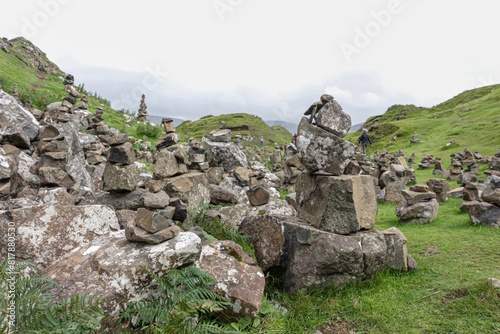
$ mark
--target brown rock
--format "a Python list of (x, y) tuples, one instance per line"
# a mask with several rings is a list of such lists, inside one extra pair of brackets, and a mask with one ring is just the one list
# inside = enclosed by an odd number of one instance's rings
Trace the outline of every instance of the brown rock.
[(232, 241), (227, 240), (225, 241), (217, 241), (209, 245), (204, 246), (199, 260), (196, 262), (196, 266), (209, 273), (217, 282), (214, 291), (222, 296), (233, 304), (232, 308), (223, 311), (223, 315), (228, 318), (243, 318), (248, 316), (252, 318), (256, 318), (260, 311), (262, 299), (264, 293), (265, 281), (264, 275), (253, 259), (243, 251), (242, 247)]
[(264, 205), (264, 204), (268, 203), (270, 198), (270, 194), (268, 190), (262, 186), (258, 186), (258, 187), (245, 191), (247, 195), (251, 205), (256, 206)]

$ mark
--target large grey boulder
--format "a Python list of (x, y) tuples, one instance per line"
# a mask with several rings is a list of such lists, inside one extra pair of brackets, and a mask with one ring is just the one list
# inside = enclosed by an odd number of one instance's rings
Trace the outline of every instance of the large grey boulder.
[(202, 202), (206, 204), (210, 203), (210, 194), (208, 176), (204, 173), (194, 172), (192, 173), (186, 174), (162, 180), (164, 191), (172, 198), (177, 198), (187, 204), (189, 209), (195, 208)]
[(164, 149), (158, 153), (158, 158), (155, 164), (153, 172), (153, 179), (161, 179), (170, 177), (181, 174), (188, 170), (183, 170), (177, 160), (174, 153), (168, 150)]
[[(11, 127), (17, 129), (15, 132), (24, 134), (28, 138), (30, 142), (34, 141), (38, 137), (40, 129), (40, 124), (30, 112), (25, 109), (11, 96), (2, 90), (0, 88), (0, 123), (2, 128)], [(8, 141), (8, 137), (4, 137), (4, 140)]]
[(386, 250), (387, 250), (385, 262), (385, 266), (393, 269), (405, 271), (408, 269), (408, 260), (407, 239), (401, 231), (395, 227), (392, 227), (386, 230), (381, 231), (384, 235), (386, 243)]
[(122, 166), (113, 164), (111, 163), (107, 163), (103, 175), (103, 191), (115, 192), (132, 191), (136, 188), (137, 184), (137, 171), (135, 165), (126, 165)]
[(232, 143), (223, 142), (203, 141), (203, 148), (205, 149), (207, 156), (207, 161), (211, 167), (223, 167), (226, 173), (232, 172), (239, 166), (243, 167), (248, 168), (250, 167), (246, 156), (240, 148), (236, 144)]
[(107, 159), (110, 162), (123, 164), (127, 164), (127, 165), (135, 163), (135, 152), (133, 147), (130, 142), (125, 142), (125, 143), (111, 147), (108, 152)]
[(398, 206), (396, 209), (396, 214), (400, 222), (417, 223), (424, 223), (431, 222), (436, 219), (438, 214), (439, 208), (439, 202), (434, 198), (428, 201), (421, 202), (411, 205), (405, 204), (407, 205)]
[(481, 198), (485, 201), (500, 206), (500, 176), (495, 175), (491, 175), (486, 179), (484, 190), (482, 191)]
[(355, 145), (323, 129), (308, 123), (307, 118), (303, 117), (298, 128), (298, 142), (297, 147), (298, 151), (298, 155), (303, 165), (310, 171), (316, 171), (320, 170), (337, 175), (341, 175), (350, 161), (350, 157), (354, 154), (355, 149)]
[(204, 246), (201, 253), (200, 259), (196, 262), (196, 266), (209, 273), (217, 282), (213, 290), (222, 296), (234, 305), (230, 308), (221, 312), (228, 318), (243, 318), (248, 316), (252, 318), (256, 318), (260, 311), (265, 285), (265, 278), (262, 271), (251, 257), (243, 251), (242, 247), (233, 241), (225, 240), (227, 241), (217, 241), (209, 245)]
[(40, 186), (40, 180), (39, 176), (32, 173), (32, 168), (36, 161), (33, 157), (29, 155), (24, 152), (21, 152), (15, 162), (10, 181), (10, 191), (12, 195), (16, 195), (20, 190), (27, 186), (38, 187)]
[(328, 103), (324, 105), (316, 116), (316, 124), (323, 129), (334, 134), (339, 137), (342, 138), (347, 134), (351, 126), (351, 117), (347, 114), (342, 111), (342, 107), (340, 105), (337, 101), (333, 100), (333, 101)]
[(126, 239), (123, 231), (106, 234), (87, 244), (82, 244), (65, 256), (60, 258), (44, 271), (49, 277), (57, 282), (60, 287), (52, 291), (59, 299), (68, 298), (77, 294), (82, 295), (96, 294), (103, 298), (105, 311), (115, 315), (119, 313), (127, 302), (133, 300), (138, 301), (157, 293), (157, 284), (149, 274), (145, 272), (143, 268), (153, 272), (162, 278), (168, 270), (192, 264), (198, 259), (201, 251), (201, 240), (196, 234), (188, 232), (181, 233), (172, 239), (157, 245), (151, 245), (144, 243), (131, 242)]
[[(16, 256), (22, 259), (31, 261), (42, 267), (46, 267), (75, 248), (85, 245), (101, 235), (120, 228), (114, 211), (106, 206), (95, 205), (91, 206), (53, 205), (43, 205), (7, 211), (0, 211), (0, 234), (3, 240), (7, 240), (9, 222), (13, 222), (16, 229)], [(5, 256), (7, 252), (6, 243), (2, 243), (0, 253)]]
[(486, 202), (482, 202), (474, 201), (469, 203), (469, 216), (473, 223), (497, 228), (500, 227), (500, 207), (493, 204)]
[(341, 287), (347, 283), (375, 275), (384, 267), (386, 255), (386, 245), (384, 235), (374, 229), (347, 235), (341, 235), (316, 229), (300, 218), (294, 217), (261, 214), (245, 220), (240, 224), (239, 232), (251, 236), (258, 263), (265, 271), (283, 279), (288, 290), (294, 293), (301, 289), (333, 286)]
[(212, 204), (217, 205), (221, 205), (234, 204), (238, 203), (238, 197), (235, 193), (230, 190), (223, 187), (217, 185), (209, 184), (210, 196), (210, 200)]
[(375, 188), (371, 176), (363, 175), (359, 176), (345, 175), (336, 177), (324, 176), (313, 176), (303, 173), (298, 179), (296, 188), (297, 192), (296, 199), (299, 206), (298, 215), (307, 221), (313, 226), (322, 230), (340, 234), (347, 234), (359, 231), (361, 229), (369, 229), (373, 228), (378, 210), (375, 192)]

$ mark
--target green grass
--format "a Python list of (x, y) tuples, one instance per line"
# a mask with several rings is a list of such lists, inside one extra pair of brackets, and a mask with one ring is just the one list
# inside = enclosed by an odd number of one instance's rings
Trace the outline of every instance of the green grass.
[[(496, 135), (500, 132), (500, 85), (493, 85), (464, 92), (451, 99), (432, 108), (426, 108), (398, 105), (391, 107), (384, 115), (372, 117), (364, 123), (374, 144), (368, 148), (368, 153), (385, 150), (394, 151), (402, 149), (407, 153), (427, 154), (431, 152), (438, 156), (448, 156), (466, 147), (473, 151), (477, 151), (484, 155), (493, 155), (500, 147), (500, 136)], [(362, 132), (358, 131), (347, 135), (346, 139), (355, 143)], [(422, 142), (414, 144), (409, 143), (415, 131)], [(456, 139), (457, 145), (445, 146), (452, 139)], [(388, 143), (397, 134), (398, 139)], [(407, 119), (393, 120), (398, 117)]]
[[(500, 229), (476, 226), (471, 222), (469, 216), (459, 210), (461, 199), (450, 198), (448, 202), (440, 203), (438, 219), (428, 224), (409, 224), (399, 223), (395, 214), (396, 205), (380, 203), (375, 229), (382, 230), (395, 226), (401, 230), (408, 239), (408, 250), (420, 267), (415, 272), (404, 272), (384, 271), (373, 279), (339, 291), (333, 290), (309, 293), (301, 293), (294, 297), (272, 288), (268, 294), (289, 310), (286, 315), (274, 314), (265, 319), (265, 331), (273, 330), (282, 333), (314, 333), (316, 329), (328, 323), (346, 321), (356, 333), (500, 333), (500, 289), (493, 289), (485, 284), (485, 280), (492, 277), (500, 278)], [(430, 170), (417, 170), (417, 182), (424, 183), (430, 177), (435, 177)]]

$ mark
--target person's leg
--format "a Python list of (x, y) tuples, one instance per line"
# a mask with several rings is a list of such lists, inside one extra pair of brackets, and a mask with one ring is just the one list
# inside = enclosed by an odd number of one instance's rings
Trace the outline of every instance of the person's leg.
[(367, 155), (366, 154), (366, 150), (367, 144), (362, 144), (363, 152), (363, 154)]

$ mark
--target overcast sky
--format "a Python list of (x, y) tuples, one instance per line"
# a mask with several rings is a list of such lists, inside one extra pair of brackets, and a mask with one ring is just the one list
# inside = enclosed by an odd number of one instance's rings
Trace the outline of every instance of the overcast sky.
[(324, 93), (331, 93), (352, 118), (354, 124), (365, 121), (369, 116), (381, 114), (393, 104), (413, 104), (430, 107), (469, 89), (500, 82), (500, 19), (500, 0), (355, 0), (154, 0), (133, 1), (125, 0), (24, 0), (20, 1), (3, 1), (0, 17), (0, 35), (10, 38), (23, 35), (41, 48), (63, 71), (73, 74), (77, 82), (111, 100), (115, 108), (125, 107), (137, 112), (141, 93), (145, 93), (149, 114), (195, 120), (204, 115), (237, 112), (256, 114), (267, 120), (282, 120), (297, 123), (304, 111)]

